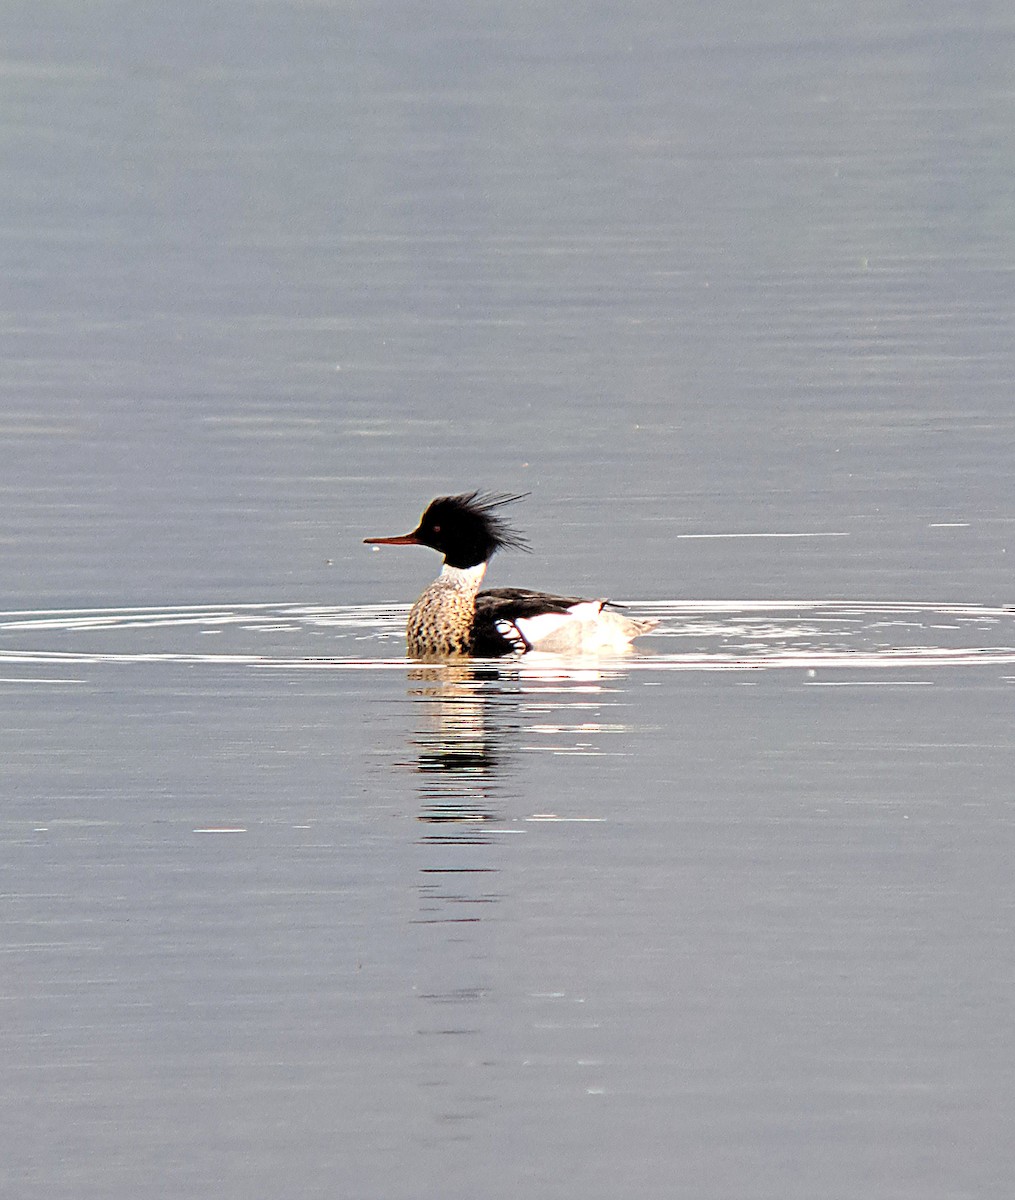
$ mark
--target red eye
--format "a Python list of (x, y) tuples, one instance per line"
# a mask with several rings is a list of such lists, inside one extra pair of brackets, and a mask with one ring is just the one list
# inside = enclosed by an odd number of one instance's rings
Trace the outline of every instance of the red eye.
[(434, 533), (438, 534), (442, 531), (439, 525), (434, 525), (432, 529)]

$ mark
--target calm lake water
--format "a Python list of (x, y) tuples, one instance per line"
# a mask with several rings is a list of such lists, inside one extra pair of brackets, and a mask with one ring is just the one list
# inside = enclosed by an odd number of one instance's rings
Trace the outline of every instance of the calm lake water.
[[(1015, 16), (1002, 4), (535, 5), (163, 4), (9, 4), (0, 59), (2, 306), (0, 689), (3, 729), (0, 1191), (19, 1200), (292, 1196), (406, 1200), (670, 1198), (944, 1200), (1006, 1195), (1015, 1176), (1013, 1037), (1015, 564), (1014, 93)], [(661, 623), (628, 658), (419, 666), (402, 657), (405, 608), (438, 568), (432, 553), (370, 550), (362, 537), (408, 530), (432, 495), (478, 487), (532, 493), (513, 513), (534, 551), (495, 559), (491, 581), (620, 598)]]

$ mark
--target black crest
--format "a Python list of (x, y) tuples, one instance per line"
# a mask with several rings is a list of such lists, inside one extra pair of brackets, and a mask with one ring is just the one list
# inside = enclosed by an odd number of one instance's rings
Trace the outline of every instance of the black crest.
[(497, 551), (509, 546), (514, 550), (528, 550), (527, 542), (498, 515), (497, 509), (523, 497), (501, 492), (467, 492), (459, 496), (439, 496), (429, 504), (413, 534), (422, 544), (442, 553), (448, 566), (474, 566), (485, 562)]
[(486, 493), (477, 491), (453, 496), (438, 497), (427, 507), (414, 534), (418, 541), (443, 553), (449, 566), (465, 568), (487, 561), (498, 549), (505, 548), (525, 550), (529, 547), (524, 538), (507, 524), (497, 511), (502, 506), (523, 498), (524, 494)]
[(459, 495), (439, 497), (432, 501), (424, 512), (416, 529), (406, 535), (364, 539), (369, 544), (402, 545), (425, 545), (443, 554), (448, 565), (464, 569), (486, 562), (498, 549), (506, 547), (524, 550), (528, 548), (525, 539), (510, 527), (496, 511), (503, 505), (522, 499), (527, 494), (487, 493), (476, 491)]

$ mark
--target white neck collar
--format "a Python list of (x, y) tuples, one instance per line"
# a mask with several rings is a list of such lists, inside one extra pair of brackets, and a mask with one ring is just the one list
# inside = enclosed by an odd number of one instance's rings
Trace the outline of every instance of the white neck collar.
[(487, 563), (482, 563), (466, 568), (459, 568), (452, 566), (445, 562), (440, 573), (440, 578), (446, 580), (454, 586), (463, 590), (477, 590), (487, 570)]

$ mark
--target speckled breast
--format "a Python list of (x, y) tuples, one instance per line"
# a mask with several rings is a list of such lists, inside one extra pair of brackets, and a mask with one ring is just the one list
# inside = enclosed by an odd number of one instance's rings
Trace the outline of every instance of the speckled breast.
[(407, 629), (407, 644), (409, 654), (414, 657), (439, 657), (469, 654), (475, 606), (474, 596), (464, 595), (452, 589), (434, 589), (423, 594), (410, 611)]

